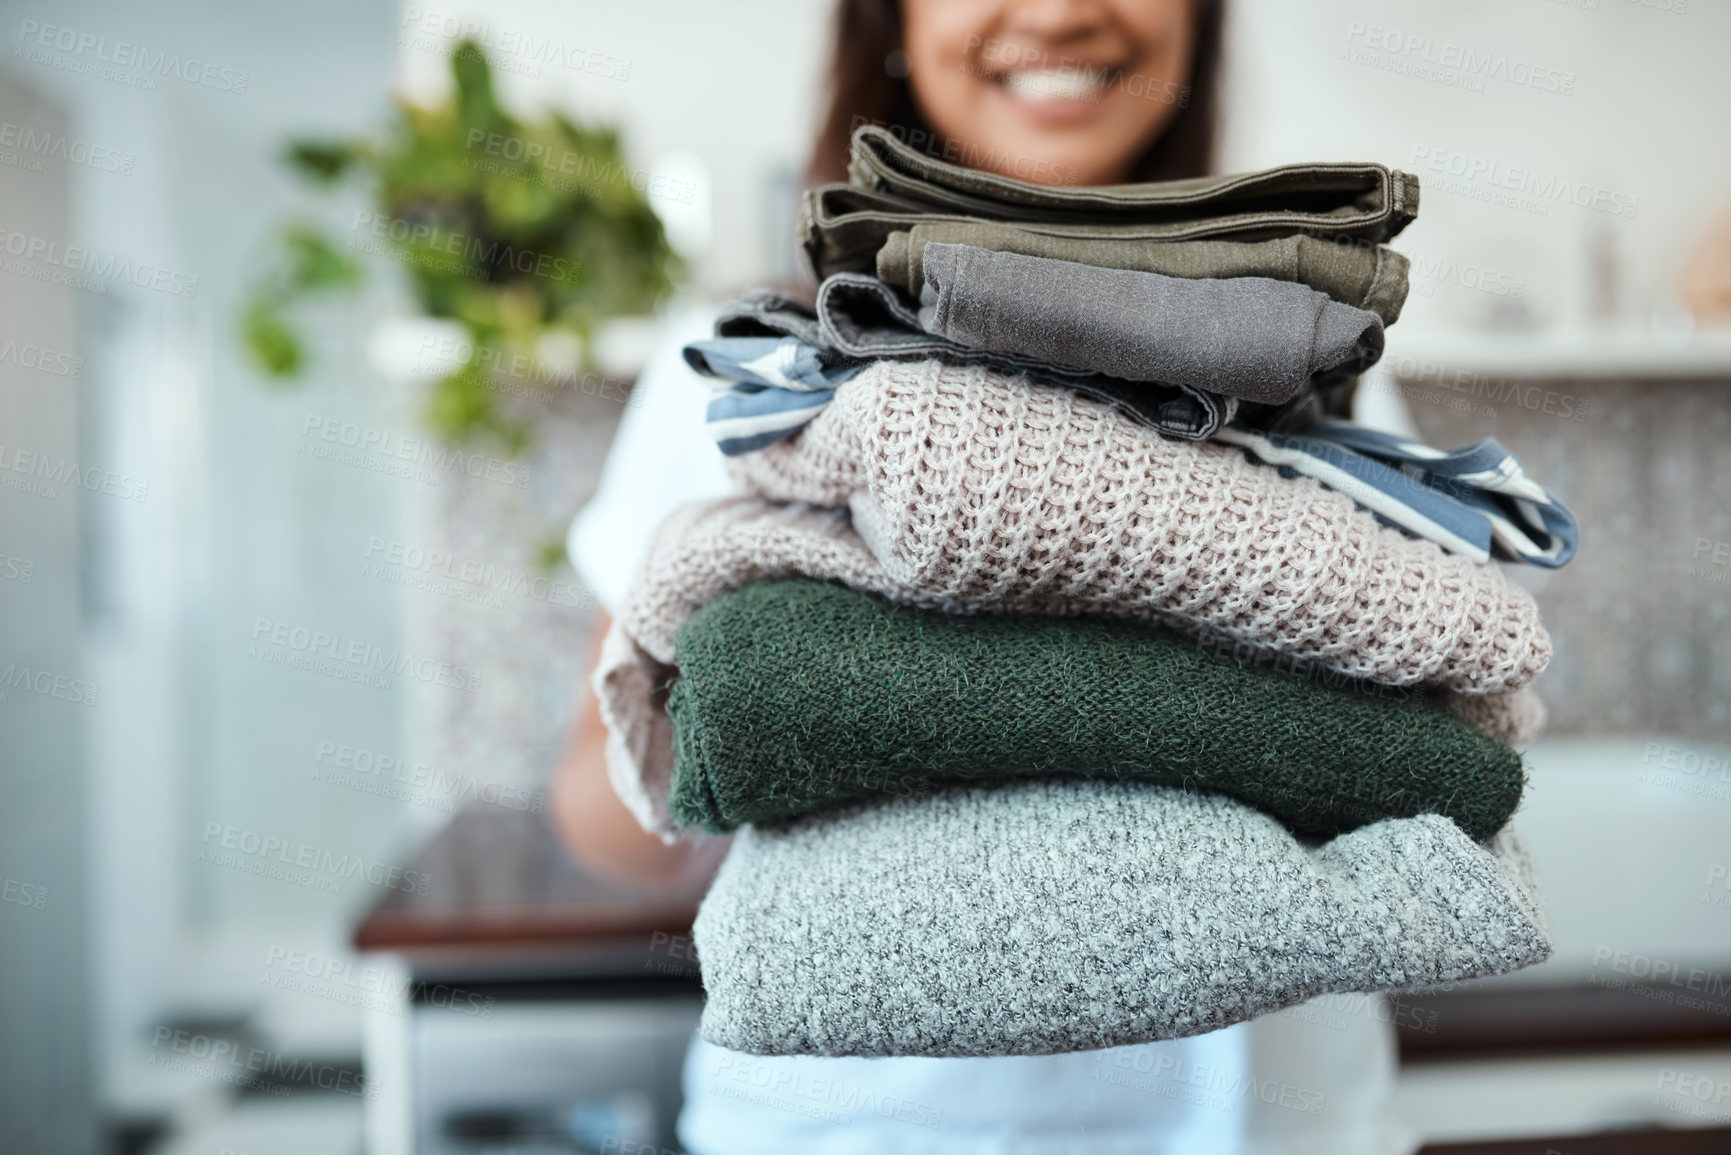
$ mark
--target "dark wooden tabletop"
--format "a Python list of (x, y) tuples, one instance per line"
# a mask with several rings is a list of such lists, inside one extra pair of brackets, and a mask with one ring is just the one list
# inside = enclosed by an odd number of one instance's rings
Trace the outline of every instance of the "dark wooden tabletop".
[(1696, 995), (1663, 986), (1644, 986), (1638, 983), (1617, 989), (1586, 984), (1546, 987), (1467, 986), (1448, 993), (1398, 996), (1397, 1012), (1391, 1016), (1397, 1025), (1403, 1063), (1703, 1048), (1731, 1049), (1731, 996), (1703, 992)]
[(458, 814), (424, 849), (412, 868), (428, 876), (427, 894), (394, 889), (363, 916), (352, 935), (356, 948), (369, 951), (432, 948), (515, 948), (586, 943), (648, 936), (660, 931), (674, 936), (688, 933), (702, 892), (697, 890), (671, 898), (646, 895), (622, 884), (587, 872), (573, 862), (543, 815), (473, 807)]
[(1596, 1135), (1465, 1144), (1435, 1144), (1422, 1147), (1416, 1155), (1726, 1155), (1731, 1152), (1731, 1129), (1713, 1128), (1697, 1130), (1648, 1130), (1615, 1132)]

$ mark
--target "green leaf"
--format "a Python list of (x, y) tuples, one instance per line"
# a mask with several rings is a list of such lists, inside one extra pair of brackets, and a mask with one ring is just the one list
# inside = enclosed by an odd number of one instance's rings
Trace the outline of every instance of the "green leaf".
[(458, 119), (465, 129), (474, 128), (491, 129), (501, 117), (493, 92), (490, 67), (480, 47), (473, 40), (463, 40), (452, 53), (451, 65), (457, 93), (456, 99)]
[(539, 569), (545, 575), (550, 575), (558, 570), (568, 559), (566, 539), (562, 534), (549, 533), (538, 543), (536, 551)]
[(481, 344), (478, 339), (475, 343), (476, 352), (461, 369), (435, 383), (428, 399), (426, 419), (431, 428), (449, 441), (460, 444), (490, 441), (512, 456), (519, 454), (532, 442), (532, 429), (505, 413), (496, 394), (488, 387), (488, 377), (478, 358)]
[(296, 141), (290, 144), (287, 154), (288, 163), (304, 177), (321, 183), (333, 183), (344, 175), (363, 158), (366, 146), (343, 142)]
[(287, 277), (289, 284), (296, 290), (303, 292), (318, 292), (354, 288), (363, 279), (361, 266), (312, 227), (296, 224), (285, 229), (283, 239), (289, 262)]
[(254, 360), (267, 375), (278, 378), (290, 377), (299, 372), (304, 360), (303, 345), (281, 316), (279, 301), (262, 294), (253, 299), (245, 311), (243, 319), (243, 331), (246, 345)]

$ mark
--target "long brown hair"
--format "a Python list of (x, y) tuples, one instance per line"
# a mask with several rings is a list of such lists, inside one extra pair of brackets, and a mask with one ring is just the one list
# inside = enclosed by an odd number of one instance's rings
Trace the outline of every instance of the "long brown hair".
[[(827, 105), (806, 174), (807, 184), (846, 180), (851, 133), (863, 122), (885, 126), (900, 139), (937, 154), (942, 143), (920, 111), (906, 78), (901, 0), (840, 0), (835, 20)], [(1205, 175), (1212, 170), (1218, 110), (1218, 82), (1223, 0), (1198, 0), (1196, 39), (1187, 94), (1179, 96), (1180, 109), (1134, 169), (1137, 180), (1163, 180)]]

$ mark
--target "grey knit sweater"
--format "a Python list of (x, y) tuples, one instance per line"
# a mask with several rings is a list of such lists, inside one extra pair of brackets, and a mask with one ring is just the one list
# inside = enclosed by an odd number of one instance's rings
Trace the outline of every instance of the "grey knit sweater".
[(1551, 950), (1524, 851), (1511, 830), (1484, 849), (1439, 816), (1386, 820), (1309, 848), (1276, 821), (1232, 800), (1140, 784), (1037, 780), (873, 804), (772, 829), (741, 831), (698, 915), (695, 933), (707, 994), (700, 1033), (717, 1045), (758, 1054), (975, 1056), (1064, 1052), (1196, 1035), (1329, 993), (1422, 987), (1512, 971), (1544, 960)]

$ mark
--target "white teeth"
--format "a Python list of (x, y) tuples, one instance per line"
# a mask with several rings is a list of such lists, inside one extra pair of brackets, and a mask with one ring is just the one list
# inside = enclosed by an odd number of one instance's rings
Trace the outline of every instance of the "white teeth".
[(1010, 72), (1002, 76), (1002, 83), (1016, 96), (1033, 102), (1088, 101), (1096, 100), (1104, 87), (1102, 72), (1086, 69), (1042, 70), (1027, 69)]

